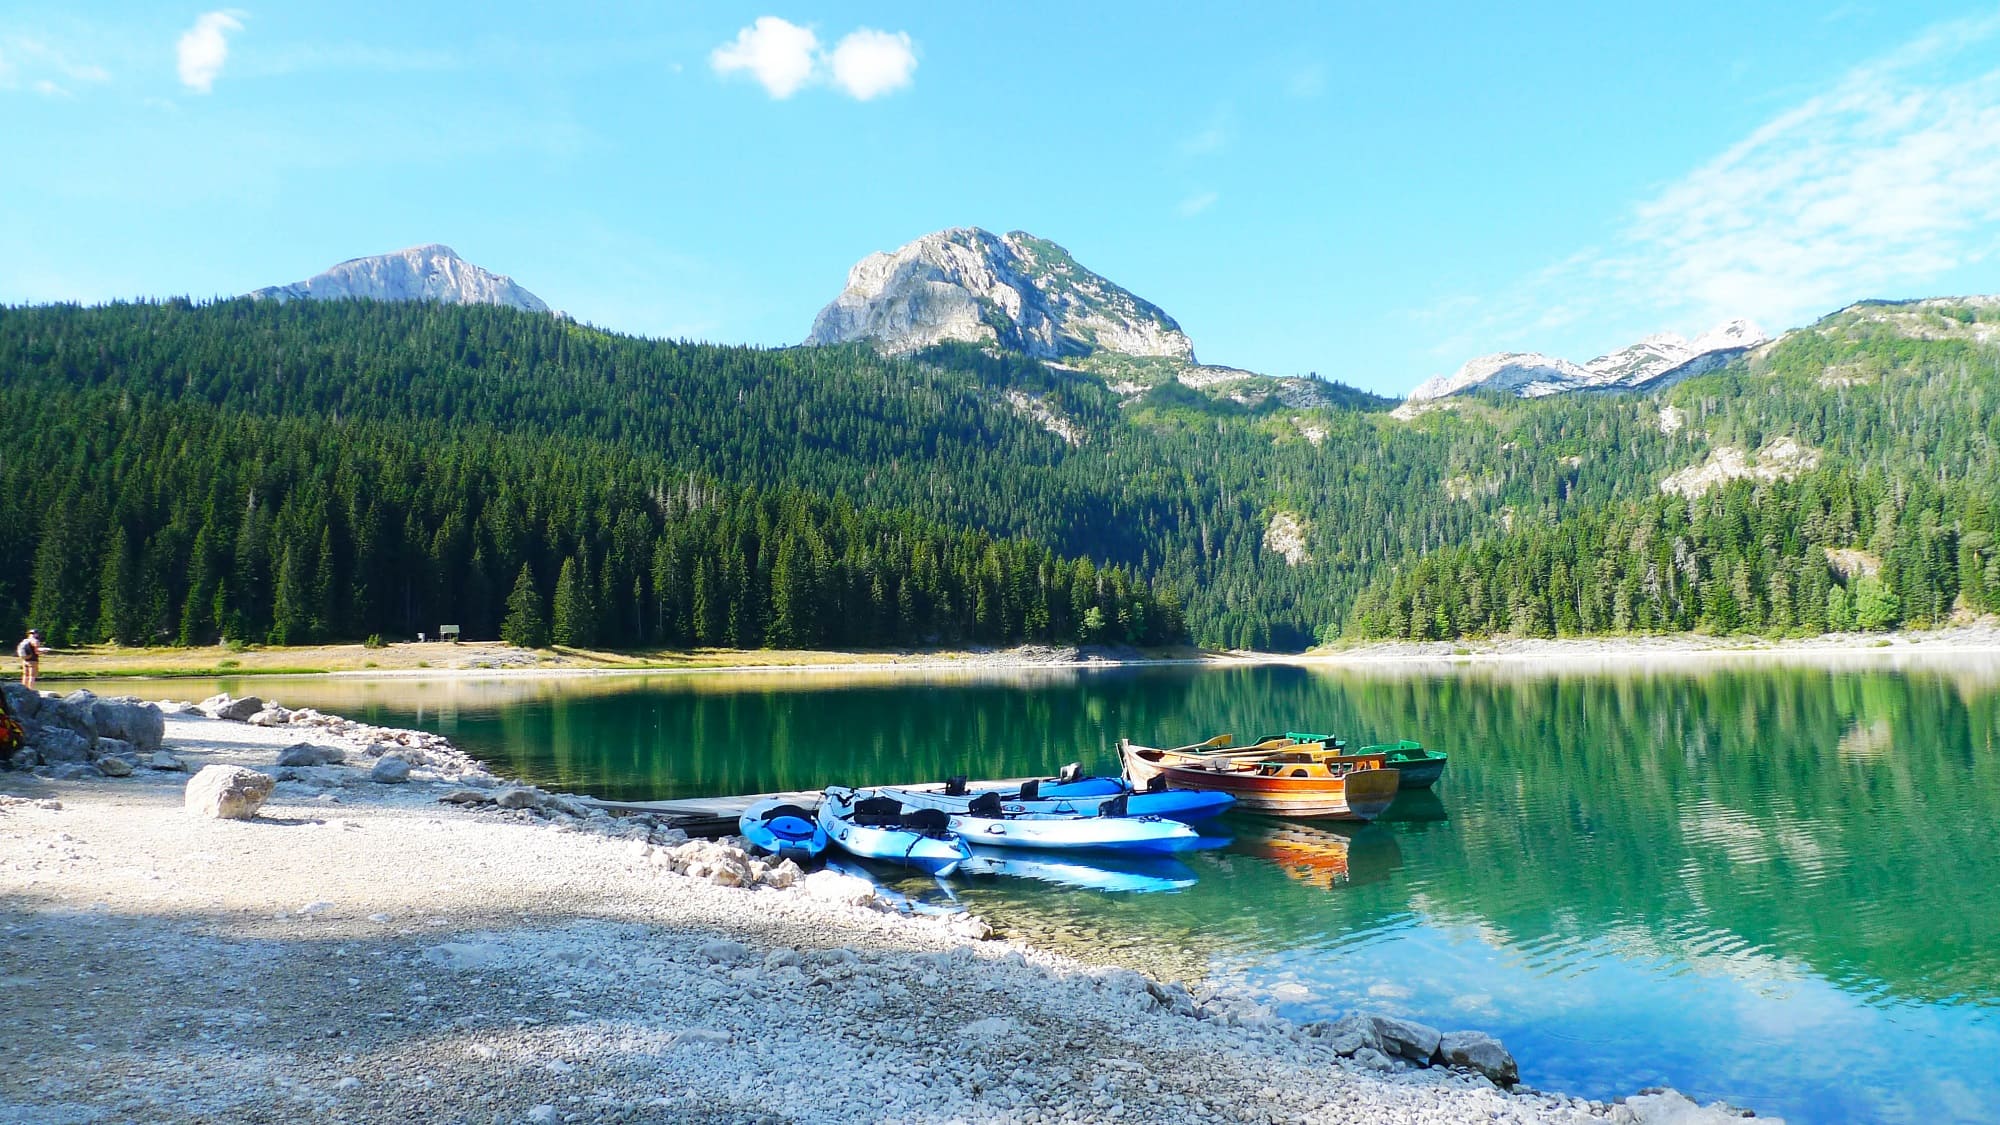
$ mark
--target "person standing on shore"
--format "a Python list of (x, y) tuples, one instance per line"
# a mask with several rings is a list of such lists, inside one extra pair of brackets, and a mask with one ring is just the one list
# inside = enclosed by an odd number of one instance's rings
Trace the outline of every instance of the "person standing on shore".
[(46, 647), (43, 643), (38, 629), (31, 628), (28, 633), (17, 646), (17, 654), (21, 662), (21, 675), (23, 685), (31, 689), (36, 687), (39, 667), (39, 660)]

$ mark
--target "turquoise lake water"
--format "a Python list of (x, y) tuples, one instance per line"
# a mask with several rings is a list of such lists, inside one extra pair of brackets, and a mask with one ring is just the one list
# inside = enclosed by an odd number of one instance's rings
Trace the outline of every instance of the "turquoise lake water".
[(1228, 817), (1228, 845), (1136, 871), (1181, 887), (1122, 895), (1015, 877), (897, 882), (897, 890), (935, 900), (954, 898), (1015, 933), (1254, 992), (1301, 1021), (1363, 1008), (1493, 1032), (1507, 1041), (1532, 1085), (1606, 1098), (1660, 1083), (1805, 1122), (1995, 1120), (2000, 1109), (2000, 775), (2000, 661), (1967, 657), (1907, 664), (1875, 659), (1687, 661), (1505, 669), (1483, 665), (1331, 670), (1288, 666), (864, 675), (821, 672), (473, 681), (323, 679), (105, 685), (101, 690), (180, 698), (224, 686), (380, 722), (437, 730), (507, 772), (600, 797), (653, 798), (1048, 772), (1071, 760), (1110, 770), (1120, 735), (1157, 744), (1303, 728), (1341, 732), (1354, 741), (1412, 736), (1453, 755), (1436, 793), (1405, 794), (1384, 821), (1364, 827)]

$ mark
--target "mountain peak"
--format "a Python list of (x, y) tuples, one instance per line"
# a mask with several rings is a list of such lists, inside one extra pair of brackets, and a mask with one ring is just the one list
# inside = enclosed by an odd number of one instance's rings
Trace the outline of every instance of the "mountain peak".
[(1409, 401), (1416, 402), (1484, 389), (1511, 392), (1519, 397), (1530, 398), (1581, 390), (1655, 390), (1716, 367), (1767, 338), (1761, 329), (1748, 319), (1732, 319), (1710, 329), (1690, 341), (1673, 332), (1658, 333), (1582, 364), (1538, 353), (1497, 353), (1471, 359), (1453, 375), (1428, 378), (1410, 393)]
[(1066, 249), (1051, 241), (1018, 229), (1001, 236), (978, 227), (955, 227), (926, 234), (892, 251), (869, 254), (850, 270), (844, 290), (817, 315), (807, 343), (828, 344), (868, 339), (889, 352), (906, 352), (949, 341), (998, 344), (1040, 359), (1080, 358), (1104, 353), (1135, 357), (1161, 357), (1194, 363), (1193, 343), (1163, 310), (1078, 264)]
[(304, 281), (258, 289), (249, 294), (252, 298), (282, 301), (296, 299), (330, 300), (363, 298), (387, 301), (433, 301), (455, 304), (491, 304), (535, 312), (549, 312), (547, 304), (507, 276), (494, 273), (465, 260), (448, 246), (433, 242), (389, 253), (350, 259)]

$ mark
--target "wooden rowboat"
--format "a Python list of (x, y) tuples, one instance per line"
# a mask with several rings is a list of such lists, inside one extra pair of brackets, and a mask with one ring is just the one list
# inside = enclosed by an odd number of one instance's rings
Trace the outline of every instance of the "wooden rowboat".
[(1283, 749), (1252, 756), (1221, 755), (1188, 750), (1165, 750), (1140, 746), (1121, 739), (1121, 756), (1126, 777), (1140, 791), (1160, 777), (1168, 787), (1223, 791), (1235, 797), (1240, 809), (1288, 817), (1369, 821), (1384, 812), (1394, 800), (1400, 781), (1396, 770), (1388, 768), (1382, 755), (1329, 755)]

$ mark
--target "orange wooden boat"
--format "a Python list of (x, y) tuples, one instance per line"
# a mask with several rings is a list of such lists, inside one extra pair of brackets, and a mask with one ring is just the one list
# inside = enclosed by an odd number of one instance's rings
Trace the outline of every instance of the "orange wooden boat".
[(1384, 755), (1329, 755), (1279, 749), (1256, 755), (1202, 753), (1194, 750), (1165, 750), (1140, 746), (1121, 739), (1121, 755), (1125, 776), (1138, 791), (1153, 785), (1225, 792), (1236, 798), (1240, 809), (1288, 817), (1369, 821), (1382, 814), (1394, 800), (1399, 786), (1399, 772), (1387, 767)]

